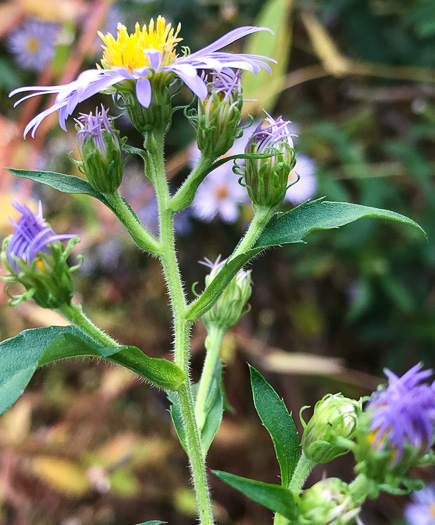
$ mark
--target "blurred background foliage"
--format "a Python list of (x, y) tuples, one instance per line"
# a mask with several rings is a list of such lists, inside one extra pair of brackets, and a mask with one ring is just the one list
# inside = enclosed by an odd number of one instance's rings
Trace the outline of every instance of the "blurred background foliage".
[[(275, 483), (278, 471), (270, 441), (255, 415), (249, 387), (247, 360), (267, 376), (296, 416), (303, 405), (312, 405), (328, 391), (358, 397), (376, 388), (385, 366), (400, 374), (418, 361), (434, 366), (435, 320), (435, 196), (433, 179), (435, 128), (435, 3), (430, 0), (124, 0), (114, 3), (98, 0), (11, 0), (0, 3), (0, 167), (0, 234), (5, 237), (12, 230), (7, 218), (15, 213), (8, 202), (16, 197), (25, 202), (43, 201), (48, 218), (56, 231), (79, 233), (86, 264), (76, 276), (77, 299), (83, 301), (90, 316), (122, 343), (136, 345), (152, 356), (169, 357), (171, 333), (166, 293), (157, 261), (142, 256), (107, 211), (86, 197), (65, 195), (12, 178), (3, 166), (76, 173), (67, 156), (71, 150), (77, 158), (73, 120), (64, 134), (53, 117), (46, 120), (33, 139), (22, 140), (23, 127), (48, 100), (31, 99), (14, 110), (7, 94), (17, 86), (67, 83), (99, 60), (98, 30), (115, 32), (118, 20), (130, 28), (160, 14), (182, 26), (183, 43), (195, 51), (237, 26), (256, 24), (274, 28), (275, 37), (261, 32), (232, 47), (277, 58), (273, 76), (244, 77), (247, 101), (245, 113), (259, 118), (264, 108), (295, 123), (297, 153), (308, 158), (317, 182), (315, 196), (395, 210), (419, 222), (429, 235), (428, 243), (413, 228), (367, 219), (335, 231), (315, 232), (303, 244), (271, 250), (253, 264), (252, 310), (224, 340), (222, 355), (226, 365), (225, 385), (230, 406), (210, 452), (209, 467)], [(38, 370), (26, 394), (0, 422), (0, 523), (10, 525), (126, 525), (159, 518), (178, 525), (194, 523), (194, 505), (184, 453), (175, 440), (164, 394), (146, 387), (127, 371), (88, 360), (71, 360)], [(217, 218), (207, 223), (188, 215), (179, 225), (179, 258), (188, 289), (205, 275), (197, 260), (229, 254), (245, 228), (251, 212), (247, 205), (241, 205), (238, 221), (227, 225)], [(213, 478), (213, 496), (220, 525), (261, 525), (271, 522), (271, 514)], [(166, 148), (168, 175), (178, 186), (188, 171), (194, 134), (181, 112), (176, 112)], [(26, 328), (63, 323), (57, 315), (28, 303), (11, 309), (2, 290), (0, 328), (2, 340)], [(32, 20), (55, 25), (57, 37), (51, 40), (52, 54), (26, 68), (13, 39)], [(126, 170), (123, 193), (150, 226), (155, 220), (152, 191), (140, 172), (140, 164), (132, 157)], [(407, 499), (386, 496), (367, 505), (361, 520), (372, 525), (400, 524)], [(309, 482), (319, 480), (325, 473), (352, 479), (352, 460), (344, 456), (326, 467), (316, 467)], [(193, 332), (193, 378), (198, 378), (203, 357), (205, 329), (199, 322)], [(122, 116), (116, 123), (132, 145), (140, 145), (140, 137)], [(190, 93), (182, 90), (179, 104), (189, 104)], [(98, 99), (82, 105), (81, 111), (93, 110)], [(100, 96), (107, 106), (111, 99)]]

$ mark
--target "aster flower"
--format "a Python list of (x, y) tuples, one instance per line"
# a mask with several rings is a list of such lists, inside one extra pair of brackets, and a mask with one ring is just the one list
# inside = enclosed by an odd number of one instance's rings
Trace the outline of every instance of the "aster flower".
[(430, 385), (421, 382), (432, 375), (432, 370), (422, 370), (421, 363), (416, 365), (400, 378), (387, 369), (386, 374), (389, 380), (388, 385), (377, 391), (370, 400), (366, 409), (370, 416), (370, 434), (369, 438), (372, 448), (382, 450), (388, 446), (393, 452), (393, 463), (397, 464), (404, 454), (406, 446), (411, 446), (421, 456), (429, 451), (433, 439), (435, 418), (435, 382)]
[(409, 525), (433, 525), (435, 522), (435, 482), (423, 488), (421, 491), (417, 491), (412, 494), (412, 502), (405, 507), (405, 516)]
[[(82, 262), (71, 269), (66, 262), (72, 248), (80, 240), (74, 236), (67, 234), (56, 234), (52, 228), (46, 223), (43, 217), (41, 204), (39, 203), (37, 214), (33, 213), (30, 209), (16, 201), (13, 206), (23, 215), (18, 222), (10, 220), (15, 228), (14, 233), (5, 239), (2, 246), (1, 259), (9, 274), (1, 279), (8, 282), (15, 281), (21, 283), (27, 291), (20, 295), (9, 295), (11, 305), (19, 305), (22, 301), (32, 298), (41, 306), (45, 308), (58, 308), (63, 305), (70, 304), (73, 293), (71, 273), (80, 267)], [(62, 244), (62, 240), (70, 240), (66, 248)]]
[(283, 200), (289, 202), (294, 205), (298, 205), (310, 199), (315, 195), (317, 188), (317, 180), (315, 174), (315, 164), (313, 160), (306, 156), (301, 154), (295, 154), (296, 166), (291, 171), (288, 177), (288, 184), (290, 185)]
[(28, 207), (17, 201), (12, 205), (23, 215), (17, 223), (11, 219), (10, 222), (16, 228), (10, 240), (5, 254), (10, 265), (16, 273), (20, 273), (21, 269), (20, 264), (16, 259), (22, 260), (29, 267), (37, 258), (39, 253), (51, 254), (49, 245), (53, 242), (72, 239), (75, 235), (63, 234), (56, 234), (52, 228), (45, 222), (42, 212), (42, 204), (39, 202), (37, 214), (33, 213)]
[(259, 123), (249, 139), (245, 149), (245, 154), (271, 154), (270, 158), (254, 159), (247, 158), (245, 165), (245, 181), (248, 192), (254, 204), (260, 206), (274, 207), (281, 203), (286, 193), (288, 186), (288, 177), (295, 164), (292, 134), (288, 126), (290, 122), (284, 121), (281, 116), (276, 120), (266, 113), (266, 120)]
[(21, 67), (40, 71), (54, 58), (56, 38), (59, 31), (59, 25), (54, 23), (35, 20), (31, 20), (13, 32), (7, 39), (7, 46), (17, 62)]
[(271, 71), (267, 61), (274, 61), (267, 57), (248, 54), (234, 54), (220, 51), (220, 49), (251, 33), (270, 29), (251, 26), (242, 27), (231, 31), (203, 49), (189, 55), (179, 56), (175, 48), (182, 38), (178, 37), (180, 24), (175, 31), (170, 24), (166, 24), (165, 19), (159, 15), (156, 25), (153, 20), (142, 28), (137, 23), (133, 34), (129, 34), (123, 25), (119, 23), (116, 40), (112, 34), (100, 35), (104, 43), (102, 64), (103, 68), (90, 69), (80, 74), (78, 78), (69, 84), (58, 86), (36, 86), (19, 88), (11, 92), (10, 96), (25, 92), (35, 92), (20, 99), (17, 104), (31, 97), (44, 94), (58, 93), (54, 104), (31, 120), (25, 129), (24, 135), (31, 131), (32, 137), (44, 118), (55, 111), (59, 111), (59, 124), (65, 131), (65, 121), (79, 103), (98, 93), (118, 84), (124, 83), (124, 88), (129, 89), (128, 81), (133, 82), (136, 97), (139, 104), (146, 108), (150, 107), (152, 95), (152, 81), (158, 79), (168, 85), (176, 75), (203, 101), (208, 95), (206, 83), (199, 73), (204, 70), (220, 71), (224, 68), (232, 68), (250, 71), (256, 74), (263, 68)]

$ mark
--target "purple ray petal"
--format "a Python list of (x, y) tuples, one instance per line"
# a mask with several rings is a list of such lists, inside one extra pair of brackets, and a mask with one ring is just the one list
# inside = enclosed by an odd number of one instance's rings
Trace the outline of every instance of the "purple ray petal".
[(152, 94), (151, 83), (147, 77), (143, 77), (137, 81), (136, 88), (136, 92), (137, 98), (140, 104), (145, 107), (148, 108), (151, 102)]

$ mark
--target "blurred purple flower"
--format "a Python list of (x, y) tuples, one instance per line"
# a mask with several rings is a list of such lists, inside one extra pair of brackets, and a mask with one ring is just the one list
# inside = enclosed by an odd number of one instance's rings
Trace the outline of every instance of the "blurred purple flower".
[(16, 273), (20, 273), (21, 269), (15, 258), (23, 260), (25, 264), (29, 266), (37, 257), (40, 252), (50, 254), (49, 244), (57, 241), (73, 239), (75, 235), (62, 234), (58, 235), (54, 231), (45, 221), (43, 217), (41, 202), (38, 206), (38, 213), (34, 214), (28, 207), (17, 201), (12, 204), (22, 215), (18, 222), (10, 220), (11, 224), (16, 228), (9, 242), (6, 254), (9, 263)]
[[(218, 51), (248, 34), (259, 31), (271, 31), (270, 29), (251, 26), (242, 27), (231, 31), (213, 43), (190, 55), (178, 56), (175, 51), (176, 44), (182, 39), (177, 38), (179, 26), (176, 31), (159, 16), (155, 29), (153, 20), (141, 30), (137, 23), (135, 33), (129, 35), (125, 27), (119, 23), (117, 40), (110, 34), (105, 35), (100, 34), (105, 44), (105, 51), (102, 63), (104, 69), (91, 69), (83, 72), (71, 83), (58, 86), (35, 86), (19, 88), (11, 92), (10, 96), (25, 92), (34, 92), (19, 100), (16, 105), (30, 97), (46, 94), (58, 93), (54, 104), (31, 120), (25, 128), (24, 137), (30, 130), (33, 137), (42, 120), (51, 113), (59, 110), (59, 125), (65, 130), (65, 121), (79, 103), (98, 93), (126, 80), (135, 81), (137, 99), (142, 106), (150, 107), (152, 89), (150, 79), (155, 74), (166, 74), (170, 83), (174, 73), (202, 100), (206, 99), (208, 92), (206, 83), (197, 72), (205, 70), (220, 71), (224, 68), (233, 68), (250, 71), (256, 74), (263, 68), (270, 71), (270, 66), (265, 62), (275, 60), (262, 56), (247, 54), (236, 54)], [(159, 49), (154, 47), (157, 41)]]
[(40, 71), (51, 61), (55, 54), (56, 40), (59, 30), (59, 25), (55, 23), (36, 20), (30, 20), (11, 34), (7, 40), (7, 47), (14, 56), (15, 60), (21, 67), (31, 69), (36, 71)]
[[(284, 199), (294, 205), (298, 205), (310, 199), (315, 195), (317, 188), (317, 180), (315, 174), (315, 164), (313, 160), (306, 156), (301, 154), (296, 154), (296, 167), (290, 172), (288, 180), (289, 184), (296, 183), (288, 189)], [(297, 175), (299, 175), (299, 180), (295, 183), (297, 179)]]
[(432, 483), (421, 490), (412, 494), (412, 503), (408, 504), (405, 509), (405, 516), (409, 525), (433, 525), (435, 522), (435, 483)]
[(366, 410), (371, 410), (371, 422), (370, 427), (373, 440), (372, 447), (382, 449), (388, 444), (394, 450), (394, 463), (398, 463), (404, 452), (405, 445), (409, 445), (417, 449), (423, 454), (429, 451), (433, 439), (435, 419), (435, 382), (430, 385), (420, 383), (432, 375), (432, 370), (421, 370), (422, 363), (416, 365), (401, 377), (396, 376), (393, 372), (386, 370), (385, 372), (389, 380), (388, 385), (375, 392), (369, 401)]

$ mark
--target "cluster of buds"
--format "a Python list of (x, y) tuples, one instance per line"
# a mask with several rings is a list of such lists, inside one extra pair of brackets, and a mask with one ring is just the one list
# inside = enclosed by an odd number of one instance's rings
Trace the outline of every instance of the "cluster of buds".
[(381, 483), (386, 482), (397, 485), (411, 467), (415, 466), (429, 452), (434, 439), (435, 411), (435, 382), (429, 385), (421, 382), (433, 375), (431, 370), (422, 370), (422, 364), (417, 364), (400, 378), (387, 369), (386, 374), (389, 380), (388, 385), (382, 387), (373, 394), (358, 422), (358, 430), (356, 434), (355, 456), (357, 461), (356, 471)]
[(361, 403), (352, 399), (347, 398), (339, 394), (328, 394), (321, 400), (316, 403), (313, 415), (306, 425), (301, 417), (301, 420), (304, 426), (304, 431), (302, 439), (302, 448), (307, 458), (316, 463), (327, 463), (339, 456), (348, 452), (350, 448), (343, 444), (346, 439), (352, 439), (357, 427), (357, 420), (358, 416), (361, 411)]
[(273, 208), (282, 203), (289, 185), (289, 175), (295, 166), (296, 162), (294, 148), (288, 121), (284, 121), (281, 117), (275, 120), (268, 114), (266, 120), (260, 123), (250, 137), (245, 149), (246, 154), (264, 155), (263, 158), (248, 157), (245, 162), (244, 172), (245, 184), (250, 197), (253, 202), (254, 206)]
[(113, 126), (103, 105), (100, 112), (96, 109), (95, 114), (82, 114), (77, 121), (77, 141), (82, 161), (76, 163), (86, 176), (93, 188), (102, 193), (113, 193), (118, 189), (122, 181), (123, 173), (123, 164), (121, 152), (125, 140), (120, 138), (120, 134)]
[(338, 478), (330, 478), (322, 480), (303, 492), (303, 494), (300, 499), (298, 525), (348, 525), (353, 524), (360, 510), (359, 506), (355, 505), (350, 494), (348, 485)]
[(241, 119), (241, 111), (243, 103), (243, 94), (240, 71), (234, 72), (226, 67), (222, 72), (212, 72), (209, 77), (208, 88), (209, 93), (205, 100), (198, 103), (198, 114), (190, 118), (196, 130), (198, 148), (206, 158), (215, 159), (227, 153), (232, 146), (237, 136), (237, 129)]
[[(20, 295), (10, 295), (10, 305), (16, 305), (27, 299), (33, 298), (40, 307), (55, 309), (63, 305), (70, 304), (73, 292), (71, 273), (81, 265), (70, 268), (66, 261), (73, 247), (80, 240), (72, 235), (63, 234), (59, 235), (46, 223), (43, 217), (41, 204), (39, 204), (38, 213), (34, 214), (30, 209), (16, 201), (13, 206), (23, 215), (17, 223), (11, 220), (15, 228), (15, 232), (3, 241), (1, 256), (2, 261), (7, 270), (9, 275), (0, 279), (5, 281), (21, 283), (27, 291)], [(66, 249), (62, 243), (65, 239), (69, 241)]]
[[(247, 311), (246, 307), (252, 291), (250, 271), (240, 270), (227, 287), (213, 307), (203, 315), (203, 320), (209, 333), (213, 328), (226, 332), (235, 326), (239, 320)], [(220, 255), (214, 263), (207, 259), (202, 263), (212, 269), (205, 279), (206, 287), (210, 284), (227, 261), (226, 259), (220, 261)]]

